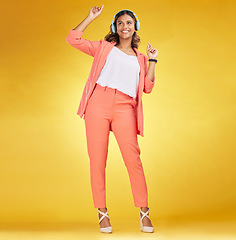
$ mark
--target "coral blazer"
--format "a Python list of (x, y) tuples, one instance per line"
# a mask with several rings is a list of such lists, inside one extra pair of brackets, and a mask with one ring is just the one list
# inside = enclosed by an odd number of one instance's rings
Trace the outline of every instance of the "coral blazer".
[[(96, 41), (92, 41), (85, 39), (81, 39), (83, 32), (81, 31), (71, 29), (66, 39), (69, 44), (79, 50), (93, 57), (94, 58), (90, 72), (86, 83), (84, 89), (77, 114), (82, 118), (85, 113), (87, 104), (96, 84), (97, 79), (102, 69), (106, 62), (107, 57), (110, 52), (116, 43), (117, 42), (109, 42), (105, 40)], [(134, 48), (135, 52), (136, 52), (138, 61), (140, 65), (139, 83), (137, 97), (137, 103), (135, 106), (135, 111), (137, 122), (137, 134), (144, 137), (143, 130), (143, 126), (144, 125), (143, 116), (142, 93), (151, 93), (155, 82), (155, 77), (153, 82), (149, 79), (147, 75), (148, 67), (148, 57), (144, 54), (140, 52), (137, 48)]]

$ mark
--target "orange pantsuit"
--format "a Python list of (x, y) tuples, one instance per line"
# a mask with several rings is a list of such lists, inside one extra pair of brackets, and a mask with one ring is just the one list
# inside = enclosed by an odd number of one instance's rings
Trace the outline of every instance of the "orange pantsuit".
[(155, 83), (155, 77), (152, 82), (148, 77), (147, 73), (148, 69), (148, 57), (136, 48), (134, 48), (140, 66), (139, 83), (136, 100), (128, 95), (118, 90), (107, 87), (103, 87), (96, 83), (99, 75), (105, 64), (107, 57), (114, 46), (117, 42), (109, 42), (102, 39), (99, 41), (92, 41), (82, 38), (83, 32), (71, 29), (66, 39), (70, 45), (94, 58), (90, 73), (85, 85), (77, 113), (81, 118), (84, 116), (86, 131), (87, 143), (87, 147), (90, 160), (90, 171), (91, 185), (94, 203), (95, 208), (102, 208), (106, 207), (105, 172), (108, 149), (109, 131), (113, 132), (118, 144), (129, 175), (134, 201), (135, 207), (144, 207), (148, 206), (148, 200), (147, 187), (140, 157), (140, 150), (137, 139), (137, 135), (144, 136), (144, 129), (142, 97), (143, 92), (148, 94), (151, 93)]

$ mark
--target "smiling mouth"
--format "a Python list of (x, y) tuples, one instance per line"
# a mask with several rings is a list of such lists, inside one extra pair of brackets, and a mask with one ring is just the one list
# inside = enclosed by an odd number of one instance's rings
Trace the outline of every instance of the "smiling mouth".
[(128, 33), (130, 31), (122, 31), (122, 33)]

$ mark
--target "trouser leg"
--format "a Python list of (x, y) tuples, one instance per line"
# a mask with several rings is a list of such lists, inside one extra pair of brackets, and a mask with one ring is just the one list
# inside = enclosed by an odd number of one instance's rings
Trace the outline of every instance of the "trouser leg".
[(133, 108), (131, 104), (121, 104), (116, 106), (115, 112), (114, 114), (114, 118), (111, 124), (112, 130), (114, 134), (118, 144), (125, 164), (129, 175), (132, 192), (135, 206), (138, 207), (144, 207), (148, 206), (148, 198), (147, 187), (144, 173), (143, 168), (140, 157), (140, 150), (138, 142), (137, 135), (136, 119), (134, 113)]
[(95, 96), (88, 104), (84, 120), (85, 120), (86, 133), (87, 141), (87, 148), (90, 161), (90, 176), (91, 186), (94, 204), (94, 208), (106, 208), (106, 186), (105, 171), (107, 159), (109, 138), (110, 126), (110, 120), (104, 117), (103, 109), (99, 107), (99, 102), (98, 104), (99, 99)]

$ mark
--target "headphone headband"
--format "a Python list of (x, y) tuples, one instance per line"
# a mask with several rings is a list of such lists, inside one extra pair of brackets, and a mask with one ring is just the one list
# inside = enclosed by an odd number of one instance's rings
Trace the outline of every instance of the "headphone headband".
[(112, 20), (112, 26), (111, 24), (112, 32), (115, 33), (116, 33), (116, 27), (113, 21), (114, 21), (115, 18), (117, 14), (123, 11), (128, 11), (133, 13), (136, 18), (135, 27), (137, 31), (140, 29), (140, 23), (138, 18), (136, 14), (132, 11), (128, 9), (125, 9), (121, 10), (115, 14)]

